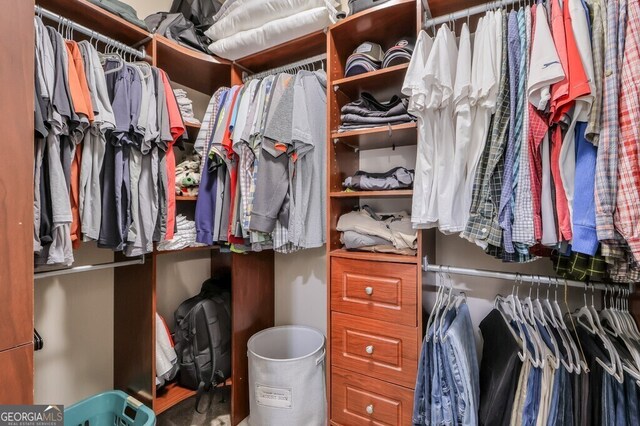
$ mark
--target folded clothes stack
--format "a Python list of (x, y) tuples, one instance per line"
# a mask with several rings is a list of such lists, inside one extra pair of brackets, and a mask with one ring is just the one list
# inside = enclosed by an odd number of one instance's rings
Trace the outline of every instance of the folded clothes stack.
[(379, 102), (371, 93), (363, 92), (358, 100), (348, 103), (341, 108), (341, 124), (339, 131), (345, 131), (400, 124), (411, 122), (417, 119), (407, 112), (408, 100), (394, 95), (388, 102)]
[(192, 102), (187, 96), (187, 92), (182, 89), (173, 89), (182, 117), (184, 122), (189, 124), (200, 125), (201, 123), (194, 115)]
[(414, 179), (414, 170), (410, 170), (403, 167), (397, 167), (383, 173), (374, 173), (362, 171), (358, 171), (352, 176), (347, 177), (343, 183), (343, 187), (348, 190), (367, 191), (394, 190), (412, 188)]
[(341, 233), (341, 241), (345, 249), (352, 250), (397, 254), (415, 256), (417, 251), (417, 231), (412, 228), (410, 217), (406, 212), (383, 214), (377, 214), (369, 206), (363, 206), (361, 210), (347, 213), (341, 216), (338, 221), (337, 229)]
[(200, 173), (200, 155), (195, 154), (176, 166), (175, 190), (177, 195), (186, 196), (197, 196), (199, 187), (201, 174)]
[(359, 45), (347, 59), (345, 70), (345, 77), (349, 77), (385, 68), (392, 66), (410, 62), (414, 47), (414, 41), (410, 38), (406, 37), (397, 41), (396, 44), (385, 52), (379, 44), (372, 42), (365, 42)]
[(157, 250), (162, 251), (180, 250), (188, 247), (200, 247), (205, 245), (196, 242), (196, 231), (195, 222), (189, 220), (183, 215), (178, 215), (176, 218), (176, 231), (174, 234), (174, 238), (170, 240), (165, 240), (158, 243)]

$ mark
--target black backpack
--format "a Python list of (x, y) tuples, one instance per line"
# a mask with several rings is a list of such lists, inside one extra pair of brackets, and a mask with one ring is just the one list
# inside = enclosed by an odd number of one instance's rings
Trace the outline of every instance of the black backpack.
[[(228, 276), (217, 276), (209, 279), (203, 283), (200, 294), (185, 301), (175, 310), (175, 349), (177, 353), (180, 370), (178, 382), (181, 386), (197, 391), (196, 406), (197, 411), (202, 395), (206, 392), (214, 390), (216, 385), (223, 382), (231, 376), (231, 333), (230, 280)], [(209, 400), (210, 406), (213, 396)]]

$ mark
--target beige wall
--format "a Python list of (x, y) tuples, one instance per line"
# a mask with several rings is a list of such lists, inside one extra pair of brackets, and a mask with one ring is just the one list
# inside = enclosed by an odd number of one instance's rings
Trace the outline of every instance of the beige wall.
[[(113, 270), (106, 269), (98, 271), (48, 278), (35, 281), (35, 326), (44, 340), (44, 349), (35, 353), (35, 403), (40, 404), (58, 403), (68, 405), (96, 393), (111, 389), (113, 385)], [(76, 265), (102, 263), (114, 261), (112, 251), (97, 248), (94, 244), (85, 244), (81, 250), (75, 252)]]
[(169, 11), (173, 0), (122, 0), (126, 3), (130, 5), (136, 9), (138, 17), (142, 19), (156, 12), (164, 12)]

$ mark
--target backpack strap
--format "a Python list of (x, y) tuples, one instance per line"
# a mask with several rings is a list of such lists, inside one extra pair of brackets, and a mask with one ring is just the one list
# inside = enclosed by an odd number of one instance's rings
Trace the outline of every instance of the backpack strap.
[[(196, 411), (201, 414), (204, 414), (199, 409), (200, 402), (203, 395), (206, 392), (212, 391), (212, 395), (210, 397), (205, 411), (208, 411), (211, 406), (214, 395), (216, 389), (215, 385), (216, 367), (215, 351), (213, 349), (213, 337), (210, 332), (210, 328), (206, 327), (210, 351), (211, 361), (211, 378), (207, 381), (201, 381), (198, 388), (196, 395)], [(195, 328), (195, 315), (192, 315), (192, 320), (194, 323)], [(197, 371), (198, 377), (200, 377), (200, 371)], [(197, 361), (195, 363), (197, 370), (198, 368)]]

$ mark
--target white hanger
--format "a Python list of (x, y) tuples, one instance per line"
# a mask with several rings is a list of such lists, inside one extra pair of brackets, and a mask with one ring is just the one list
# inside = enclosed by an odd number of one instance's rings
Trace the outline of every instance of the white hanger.
[[(556, 330), (566, 353), (566, 357), (560, 356), (560, 361), (569, 373), (573, 373), (576, 368), (573, 358), (573, 351), (568, 337), (565, 333), (566, 327), (560, 313), (560, 319), (556, 318), (553, 307), (551, 304), (549, 296), (549, 288), (552, 284), (548, 284), (546, 297), (542, 304), (543, 314), (552, 328)], [(557, 304), (557, 281), (556, 279), (555, 303)]]

